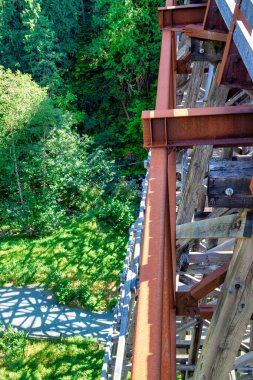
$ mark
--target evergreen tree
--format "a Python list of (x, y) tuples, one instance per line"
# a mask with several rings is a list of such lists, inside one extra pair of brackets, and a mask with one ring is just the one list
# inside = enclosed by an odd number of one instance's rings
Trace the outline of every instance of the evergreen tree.
[(6, 68), (10, 68), (14, 70), (23, 68), (23, 58), (24, 52), (22, 42), (22, 22), (20, 16), (23, 10), (23, 0), (15, 0), (10, 1), (2, 0), (0, 2), (0, 50), (1, 64), (5, 66)]
[(24, 58), (34, 79), (45, 86), (51, 82), (58, 84), (60, 77), (59, 71), (57, 64), (59, 65), (63, 56), (59, 49), (58, 40), (52, 24), (47, 15), (42, 9), (37, 0), (24, 0), (25, 4), (25, 9), (22, 14), (23, 32), (23, 42), (25, 53)]

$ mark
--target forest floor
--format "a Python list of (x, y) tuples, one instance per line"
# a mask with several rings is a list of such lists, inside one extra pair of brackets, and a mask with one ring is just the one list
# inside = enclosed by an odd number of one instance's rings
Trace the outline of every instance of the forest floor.
[(58, 306), (50, 291), (45, 290), (41, 287), (13, 288), (15, 287), (2, 287), (0, 290), (0, 320), (6, 327), (10, 324), (32, 337), (41, 338), (50, 338), (71, 337), (77, 335), (85, 337), (91, 337), (99, 339), (101, 342), (105, 342), (113, 319), (113, 312), (108, 312), (98, 313), (75, 308), (70, 308), (62, 305)]

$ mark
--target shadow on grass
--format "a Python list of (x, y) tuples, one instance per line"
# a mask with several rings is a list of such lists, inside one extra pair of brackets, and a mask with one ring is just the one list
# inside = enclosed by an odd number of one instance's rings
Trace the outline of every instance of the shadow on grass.
[[(28, 237), (4, 237), (0, 243), (0, 287), (9, 282), (15, 286), (24, 286), (30, 284), (40, 284), (52, 289), (59, 301), (63, 303), (67, 302), (73, 305), (87, 307), (91, 309), (98, 310), (106, 308), (106, 303), (114, 294), (125, 254), (125, 248), (127, 240), (127, 234), (120, 234), (106, 226), (101, 226), (94, 217), (76, 222), (73, 222), (63, 229), (56, 233), (40, 239), (32, 239)], [(64, 300), (64, 292), (72, 295), (67, 294)], [(84, 292), (88, 293), (85, 300)]]
[(98, 313), (57, 305), (50, 292), (44, 290), (40, 287), (26, 288), (24, 289), (9, 287), (0, 288), (0, 320), (6, 327), (11, 325), (31, 336), (38, 338), (59, 338), (63, 336), (70, 337), (78, 335), (86, 337), (98, 338), (101, 342), (105, 342), (107, 338), (108, 332), (112, 322), (113, 316), (112, 312)]

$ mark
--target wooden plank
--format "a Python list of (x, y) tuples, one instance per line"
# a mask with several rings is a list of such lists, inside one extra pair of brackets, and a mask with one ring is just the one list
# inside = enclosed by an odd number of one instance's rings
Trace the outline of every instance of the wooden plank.
[(222, 216), (222, 217), (179, 225), (176, 228), (176, 235), (177, 239), (182, 238), (203, 238), (224, 238), (228, 237), (235, 238), (250, 237), (252, 230), (252, 215), (244, 211), (237, 214)]
[(181, 325), (176, 328), (176, 334), (178, 334), (183, 331), (189, 329), (191, 327), (195, 326), (198, 322), (198, 318), (193, 318), (195, 319), (191, 319), (191, 320), (181, 324)]
[(249, 322), (253, 308), (253, 299), (252, 295), (253, 283), (253, 259), (252, 255), (253, 247), (253, 237), (246, 239), (238, 239), (236, 245), (233, 257), (223, 286), (221, 292), (207, 335), (194, 375), (194, 380), (204, 380), (202, 379), (215, 380), (226, 379), (233, 366), (234, 359), (236, 356), (245, 332), (246, 326)]
[[(231, 214), (237, 211), (233, 209), (221, 208), (214, 208), (214, 210), (207, 218), (207, 220), (211, 218), (215, 218), (223, 215), (227, 215)], [(181, 256), (182, 250), (186, 248), (185, 247), (193, 242), (193, 239), (178, 239), (177, 242), (177, 258), (180, 254)], [(233, 247), (234, 243), (235, 243), (235, 239), (229, 239), (228, 242), (229, 243), (225, 242), (214, 248), (209, 249), (207, 253), (215, 252), (217, 249), (222, 250), (226, 248), (227, 249)]]
[(226, 160), (218, 158), (214, 158), (210, 159), (209, 164), (209, 177), (212, 178), (222, 178), (226, 177), (231, 178), (237, 177), (241, 178), (244, 177), (251, 178), (253, 175), (253, 161), (251, 156), (249, 160)]
[(208, 192), (209, 206), (216, 207), (253, 208), (253, 198), (250, 189), (250, 184), (253, 173), (253, 160), (248, 160), (230, 161), (228, 160), (212, 159), (209, 161), (208, 184)]
[(236, 358), (233, 364), (233, 369), (237, 369), (237, 368), (245, 365), (249, 365), (253, 363), (253, 351), (251, 351), (243, 355)]
[(222, 41), (215, 41), (207, 39), (193, 38), (192, 36), (191, 41), (191, 60), (194, 61), (216, 62), (217, 62), (221, 61), (223, 53), (224, 46), (224, 42)]
[(248, 0), (242, 0), (241, 6), (240, 9), (242, 13), (246, 19), (249, 24), (250, 24), (251, 28), (253, 28), (253, 2)]
[(205, 263), (209, 264), (214, 263), (221, 263), (225, 262), (230, 261), (232, 257), (232, 253), (211, 253), (211, 254), (199, 252), (193, 252), (195, 253), (190, 253), (189, 256), (190, 263)]

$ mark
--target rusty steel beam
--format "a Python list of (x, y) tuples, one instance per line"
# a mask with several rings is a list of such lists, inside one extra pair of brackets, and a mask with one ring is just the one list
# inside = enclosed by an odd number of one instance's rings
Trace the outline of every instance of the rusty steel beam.
[[(176, 68), (177, 74), (188, 74), (192, 72), (192, 68), (190, 66), (191, 57), (191, 53), (189, 52), (188, 52), (180, 59), (176, 61)], [(188, 65), (190, 67), (187, 67), (187, 63)]]
[(220, 267), (202, 279), (199, 283), (192, 287), (190, 291), (189, 291), (191, 296), (196, 299), (199, 300), (203, 298), (209, 293), (219, 286), (224, 282), (229, 265), (230, 262), (226, 262)]
[(150, 165), (149, 184), (147, 198), (144, 235), (140, 272), (140, 287), (139, 291), (134, 348), (132, 379), (135, 380), (143, 379), (148, 380), (161, 378), (161, 351), (162, 329), (162, 314), (163, 310), (162, 299), (164, 260), (165, 236), (166, 199), (167, 189), (167, 149), (162, 148), (153, 150), (151, 156)]
[(227, 33), (228, 31), (227, 27), (219, 11), (219, 9), (217, 5), (215, 0), (208, 0), (205, 17), (204, 18), (203, 25), (203, 29), (205, 30), (209, 30), (213, 32), (222, 32)]
[(185, 34), (189, 37), (192, 38), (196, 38), (210, 40), (225, 42), (226, 42), (228, 34), (227, 33), (210, 31), (208, 30), (203, 30), (202, 25), (187, 25), (184, 29)]
[(153, 111), (143, 111), (142, 115), (143, 125), (144, 148), (159, 147), (190, 146), (194, 145), (209, 144), (218, 146), (231, 145), (237, 145), (240, 143), (249, 145), (253, 144), (253, 106), (239, 106), (235, 107), (212, 107), (189, 109), (181, 109)]
[(216, 307), (216, 305), (208, 304), (200, 304), (199, 307), (199, 316), (203, 319), (211, 320), (211, 319)]
[(175, 300), (176, 278), (176, 260), (175, 262), (176, 254), (175, 250), (176, 242), (176, 232), (175, 230), (176, 218), (175, 214), (176, 210), (175, 206), (176, 202), (175, 198), (176, 194), (176, 173), (175, 169), (176, 161), (175, 152), (171, 151), (168, 156), (168, 195), (166, 205), (165, 236), (164, 267), (163, 298), (163, 312), (162, 335), (162, 346), (161, 369), (161, 380), (175, 380), (176, 337), (176, 315)]
[(217, 287), (219, 286), (224, 282), (229, 265), (229, 261), (220, 267), (204, 278), (199, 283), (192, 287), (189, 291), (183, 292), (176, 292), (176, 307), (177, 315), (184, 316), (191, 316), (200, 315), (209, 312), (206, 307), (204, 311), (202, 306), (202, 311), (198, 303), (199, 300), (203, 298), (207, 295)]
[(159, 28), (162, 30), (166, 29), (170, 29), (174, 31), (180, 31), (184, 25), (193, 24), (203, 24), (206, 8), (206, 4), (192, 4), (190, 5), (173, 6), (159, 7), (158, 10), (158, 16)]
[[(175, 152), (168, 153), (167, 148), (153, 149), (151, 155), (149, 185), (147, 200), (142, 257), (140, 272), (140, 288), (139, 292), (133, 360), (132, 380), (150, 380), (157, 379), (176, 380), (176, 340), (175, 285), (175, 209), (175, 179), (175, 174), (171, 175), (168, 186), (168, 165), (175, 172), (176, 165), (175, 160)], [(162, 37), (162, 43), (159, 72), (156, 105), (156, 110), (174, 108), (175, 104), (176, 60), (175, 39), (171, 31), (164, 31)], [(167, 0), (167, 5), (172, 5), (172, 0)]]

